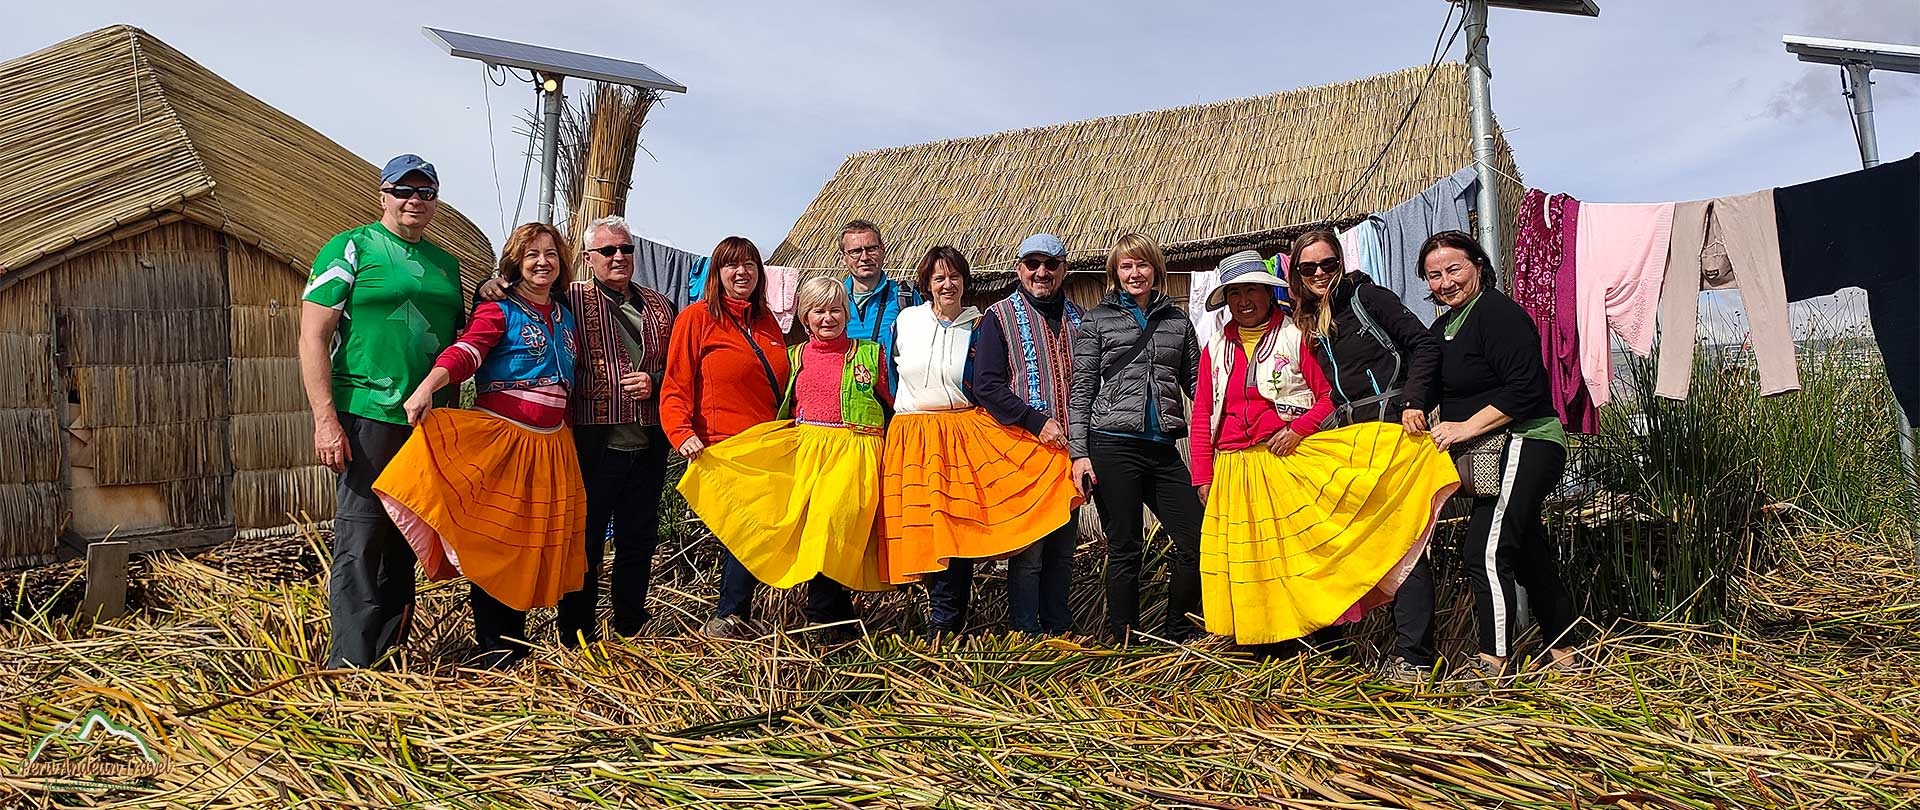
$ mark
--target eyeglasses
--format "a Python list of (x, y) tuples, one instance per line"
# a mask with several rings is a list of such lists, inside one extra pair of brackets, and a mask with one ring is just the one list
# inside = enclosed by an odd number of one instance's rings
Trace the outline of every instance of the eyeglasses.
[(1065, 259), (1055, 258), (1038, 259), (1034, 258), (1021, 259), (1021, 265), (1030, 271), (1036, 271), (1043, 266), (1050, 271), (1058, 271), (1065, 263)]
[(397, 185), (383, 188), (382, 191), (398, 199), (409, 199), (417, 196), (424, 201), (434, 201), (438, 195), (437, 188), (429, 186), (413, 186)]
[(1319, 262), (1297, 262), (1292, 266), (1298, 270), (1302, 277), (1312, 277), (1322, 274), (1335, 274), (1341, 271), (1342, 265), (1341, 259), (1330, 257)]
[(589, 252), (597, 253), (604, 257), (611, 257), (617, 253), (625, 255), (632, 255), (636, 249), (634, 243), (625, 243), (617, 245), (609, 245), (596, 248), (587, 248)]
[(884, 250), (883, 246), (877, 244), (867, 246), (843, 249), (843, 253), (850, 257), (857, 257), (863, 255), (880, 255)]

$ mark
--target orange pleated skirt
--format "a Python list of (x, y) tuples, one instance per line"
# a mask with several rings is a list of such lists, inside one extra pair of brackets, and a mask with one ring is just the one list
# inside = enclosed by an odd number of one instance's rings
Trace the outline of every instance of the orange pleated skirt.
[(882, 459), (882, 563), (887, 581), (898, 584), (917, 580), (921, 575), (944, 570), (953, 558), (996, 559), (1013, 555), (1067, 522), (1082, 500), (1070, 480), (1071, 463), (1066, 451), (1047, 447), (1023, 430), (1002, 425), (980, 408), (954, 412), (898, 414), (889, 422)]
[(556, 605), (563, 595), (582, 587), (586, 570), (585, 539), (585, 491), (570, 430), (566, 426), (544, 433), (483, 411), (436, 407), (428, 413), (372, 487), (412, 547), (428, 579), (440, 580), (462, 575), (503, 604), (519, 610)]

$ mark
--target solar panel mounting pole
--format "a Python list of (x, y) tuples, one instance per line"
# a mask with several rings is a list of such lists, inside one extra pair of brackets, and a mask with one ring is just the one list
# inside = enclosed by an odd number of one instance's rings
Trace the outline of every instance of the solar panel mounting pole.
[(564, 99), (561, 91), (564, 76), (547, 74), (535, 76), (539, 82), (539, 93), (543, 102), (542, 113), (542, 183), (540, 190), (539, 216), (542, 223), (553, 224), (555, 220), (557, 141), (561, 109)]
[[(1848, 98), (1863, 169), (1880, 165), (1873, 113), (1871, 71), (1876, 68), (1920, 75), (1920, 46), (1844, 40), (1788, 35), (1782, 40), (1786, 50), (1804, 62), (1841, 66), (1845, 72), (1846, 84), (1844, 94)], [(1902, 469), (1909, 487), (1917, 485), (1914, 429), (1896, 397), (1894, 407), (1898, 427)], [(1913, 527), (1916, 558), (1920, 556), (1920, 524)], [(1920, 486), (1908, 495), (1920, 506)]]
[(1473, 143), (1472, 152), (1479, 186), (1477, 197), (1478, 219), (1477, 238), (1496, 264), (1497, 274), (1511, 290), (1511, 269), (1500, 265), (1507, 252), (1497, 194), (1499, 175), (1494, 166), (1497, 154), (1490, 98), (1490, 75), (1487, 28), (1489, 6), (1496, 7), (1594, 17), (1600, 12), (1594, 0), (1449, 0), (1461, 4), (1465, 13), (1465, 30), (1468, 38), (1467, 73)]

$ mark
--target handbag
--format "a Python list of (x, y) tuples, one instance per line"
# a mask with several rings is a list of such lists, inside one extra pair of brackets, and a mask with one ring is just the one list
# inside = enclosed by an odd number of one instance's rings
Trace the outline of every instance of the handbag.
[(1488, 497), (1498, 495), (1502, 478), (1502, 463), (1508, 431), (1500, 430), (1488, 432), (1465, 442), (1457, 443), (1449, 449), (1461, 483), (1457, 494), (1473, 497)]

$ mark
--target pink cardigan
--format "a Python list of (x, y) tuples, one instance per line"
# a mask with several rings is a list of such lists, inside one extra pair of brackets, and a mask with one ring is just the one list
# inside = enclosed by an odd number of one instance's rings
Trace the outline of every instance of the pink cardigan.
[[(1246, 375), (1249, 364), (1239, 340), (1237, 325), (1229, 322), (1221, 334), (1202, 348), (1193, 415), (1194, 421), (1208, 420), (1207, 424), (1196, 424), (1190, 435), (1191, 477), (1195, 486), (1211, 484), (1214, 452), (1242, 450), (1263, 442), (1283, 428), (1290, 427), (1303, 438), (1315, 433), (1334, 409), (1330, 384), (1314, 358), (1308, 338), (1303, 338), (1298, 349), (1300, 370), (1314, 396), (1314, 403), (1303, 415), (1290, 421), (1281, 416), (1268, 401), (1255, 392), (1249, 397)], [(1232, 363), (1224, 392), (1215, 392), (1214, 380), (1215, 362)], [(1212, 421), (1217, 395), (1226, 398), (1220, 409), (1224, 416), (1217, 422)], [(1224, 414), (1241, 417), (1227, 420)]]
[(1594, 408), (1609, 403), (1612, 372), (1609, 324), (1637, 356), (1649, 356), (1655, 334), (1655, 312), (1666, 269), (1675, 204), (1580, 204), (1576, 240), (1576, 322), (1580, 370)]

